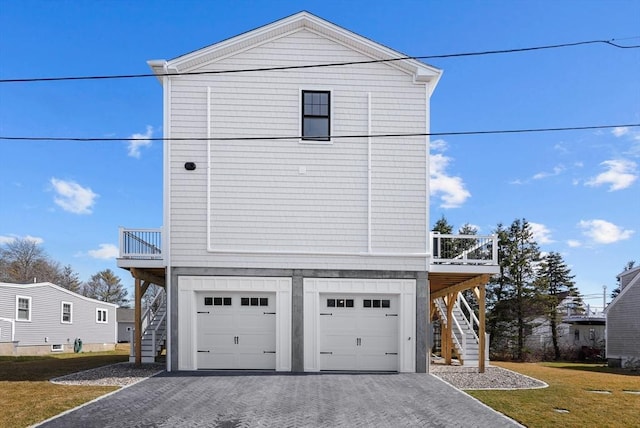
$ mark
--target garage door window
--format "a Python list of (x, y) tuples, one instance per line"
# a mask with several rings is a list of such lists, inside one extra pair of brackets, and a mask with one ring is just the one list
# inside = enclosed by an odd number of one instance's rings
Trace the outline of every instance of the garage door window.
[(241, 298), (241, 306), (269, 306), (268, 298), (248, 297), (245, 297)]
[(353, 308), (354, 306), (354, 300), (352, 299), (327, 299), (327, 307), (349, 308)]
[(232, 298), (230, 297), (205, 297), (204, 300), (204, 305), (207, 306), (231, 306), (232, 304)]
[(386, 299), (364, 299), (363, 302), (363, 307), (366, 308), (390, 308), (390, 300)]

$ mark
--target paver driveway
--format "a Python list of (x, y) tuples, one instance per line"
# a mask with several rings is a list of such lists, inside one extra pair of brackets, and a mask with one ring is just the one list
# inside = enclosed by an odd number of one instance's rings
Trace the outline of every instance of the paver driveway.
[(511, 427), (519, 425), (430, 374), (301, 374), (205, 372), (174, 372), (160, 374), (40, 425), (46, 427), (298, 427)]

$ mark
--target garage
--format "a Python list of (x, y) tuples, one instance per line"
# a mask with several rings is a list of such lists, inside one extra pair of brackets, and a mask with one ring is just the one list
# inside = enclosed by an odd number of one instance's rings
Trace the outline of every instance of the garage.
[(218, 369), (267, 370), (291, 371), (291, 295), (292, 285), (291, 278), (280, 277), (178, 276), (179, 307), (177, 321), (177, 340), (178, 356), (177, 366), (179, 370)]
[(308, 372), (350, 370), (359, 371), (382, 371), (415, 372), (416, 362), (416, 281), (407, 279), (350, 278), (305, 278), (303, 283), (304, 311), (304, 370)]
[(398, 371), (398, 297), (393, 295), (368, 294), (358, 295), (332, 294), (320, 294), (320, 321), (319, 325), (320, 349), (320, 370)]
[(275, 293), (265, 293), (199, 292), (197, 296), (196, 314), (197, 340), (197, 369), (275, 369), (276, 340)]

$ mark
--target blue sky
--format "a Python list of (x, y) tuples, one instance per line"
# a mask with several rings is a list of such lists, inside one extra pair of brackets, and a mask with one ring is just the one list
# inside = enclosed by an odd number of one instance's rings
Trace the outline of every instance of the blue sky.
[[(147, 59), (169, 59), (304, 10), (409, 55), (418, 56), (517, 48), (613, 38), (623, 45), (640, 45), (640, 2), (633, 0), (589, 1), (309, 1), (3, 1), (0, 5), (0, 78), (148, 73)], [(630, 259), (640, 263), (640, 128), (433, 138), (431, 225), (443, 214), (456, 227), (469, 222), (488, 235), (500, 221), (508, 226), (515, 218), (525, 218), (532, 223), (542, 250), (560, 252), (572, 269), (578, 286), (591, 305), (602, 306), (602, 286), (615, 287), (615, 277)], [(52, 258), (79, 271), (82, 281), (106, 267), (115, 271), (129, 288), (133, 283), (128, 273), (116, 267), (119, 227), (160, 227), (162, 223), (162, 147), (157, 141), (133, 145), (128, 142), (0, 142), (0, 242), (27, 237), (38, 240)], [(602, 44), (510, 54), (430, 60), (445, 72), (432, 98), (432, 132), (512, 129), (640, 123), (640, 49), (618, 49)], [(162, 88), (155, 78), (0, 84), (0, 136), (103, 137), (162, 136)]]

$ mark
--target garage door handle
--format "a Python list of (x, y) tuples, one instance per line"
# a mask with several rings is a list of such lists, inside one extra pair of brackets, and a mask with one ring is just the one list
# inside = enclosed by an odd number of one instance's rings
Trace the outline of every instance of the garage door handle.
[(275, 312), (263, 312), (264, 315), (274, 315), (277, 313)]
[(263, 351), (264, 354), (274, 354), (277, 352), (275, 351)]
[(397, 314), (385, 314), (385, 316), (390, 317), (388, 316), (393, 316), (397, 317), (399, 315)]
[(199, 311), (196, 313), (201, 314), (208, 314), (211, 312), (207, 311)]
[(332, 313), (320, 313), (321, 316), (332, 316)]
[(385, 355), (398, 355), (398, 353), (396, 352), (386, 352)]
[(320, 354), (323, 355), (332, 355), (332, 352), (322, 352), (321, 350)]
[(211, 351), (207, 350), (199, 350), (196, 352), (201, 353), (208, 353)]

